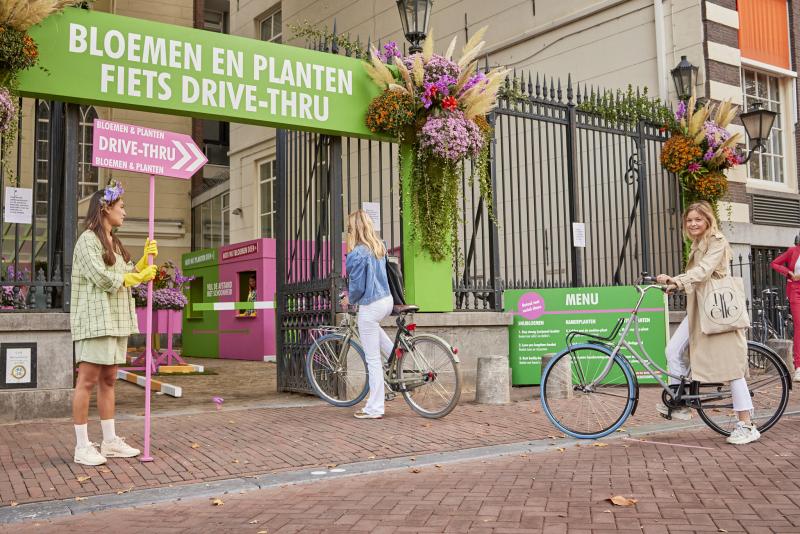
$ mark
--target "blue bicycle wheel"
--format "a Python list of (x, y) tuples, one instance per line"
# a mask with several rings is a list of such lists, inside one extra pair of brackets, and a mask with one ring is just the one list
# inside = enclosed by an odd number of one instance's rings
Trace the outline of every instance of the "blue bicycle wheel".
[(592, 344), (581, 344), (557, 354), (549, 363), (542, 373), (540, 393), (544, 412), (550, 420), (560, 431), (575, 438), (592, 439), (604, 437), (621, 427), (635, 406), (638, 385), (630, 364), (619, 353), (611, 359), (611, 350), (603, 346)]
[(368, 392), (368, 377), (365, 356), (363, 349), (354, 339), (346, 339), (342, 334), (332, 333), (320, 337), (311, 346), (306, 356), (306, 375), (310, 385), (316, 394), (325, 401), (337, 407), (347, 407), (355, 405), (364, 399)]

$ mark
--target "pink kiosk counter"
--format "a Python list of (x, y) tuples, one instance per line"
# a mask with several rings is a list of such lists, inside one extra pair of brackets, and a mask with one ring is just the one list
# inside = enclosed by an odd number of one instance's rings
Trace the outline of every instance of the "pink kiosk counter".
[(219, 358), (264, 361), (275, 361), (276, 351), (274, 308), (264, 308), (275, 299), (276, 287), (276, 241), (272, 239), (260, 239), (226, 246), (219, 249), (219, 267), (218, 303), (255, 301), (256, 310), (218, 310)]

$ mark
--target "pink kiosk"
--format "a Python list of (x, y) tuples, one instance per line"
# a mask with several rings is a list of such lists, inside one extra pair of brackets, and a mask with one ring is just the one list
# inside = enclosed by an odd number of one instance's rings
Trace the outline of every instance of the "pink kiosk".
[[(218, 310), (219, 358), (262, 361), (275, 361), (276, 353), (275, 324), (275, 314), (271, 304), (274, 300), (276, 292), (276, 241), (272, 239), (256, 239), (219, 248), (219, 278), (220, 286), (231, 291), (220, 291), (218, 303), (241, 302), (254, 301), (256, 305), (256, 310)], [(254, 299), (250, 293), (255, 285)]]

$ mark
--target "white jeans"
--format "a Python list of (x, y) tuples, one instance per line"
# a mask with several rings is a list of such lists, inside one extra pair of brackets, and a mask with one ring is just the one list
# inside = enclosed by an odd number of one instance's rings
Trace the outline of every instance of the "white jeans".
[[(667, 368), (670, 373), (685, 376), (689, 373), (688, 362), (686, 356), (686, 352), (689, 342), (689, 333), (688, 316), (683, 319), (675, 332), (669, 340), (666, 350)], [(753, 410), (752, 399), (744, 377), (730, 381), (734, 412)], [(675, 378), (669, 377), (669, 384), (678, 384), (681, 382)]]
[(392, 313), (393, 300), (390, 295), (367, 305), (359, 305), (357, 319), (360, 339), (365, 352), (368, 373), (369, 387), (369, 393), (364, 411), (371, 415), (384, 415), (384, 379), (381, 352), (389, 354), (393, 345), (392, 341), (379, 325), (380, 321)]

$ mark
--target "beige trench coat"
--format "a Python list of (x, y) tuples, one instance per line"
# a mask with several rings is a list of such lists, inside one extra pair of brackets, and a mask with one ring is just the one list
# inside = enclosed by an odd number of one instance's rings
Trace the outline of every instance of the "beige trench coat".
[(718, 278), (727, 275), (730, 250), (727, 240), (720, 232), (710, 235), (705, 243), (693, 242), (686, 272), (673, 277), (679, 288), (686, 292), (690, 339), (689, 348), (689, 357), (692, 379), (701, 382), (724, 382), (745, 377), (748, 369), (748, 352), (744, 329), (720, 334), (708, 335), (702, 333), (701, 329), (696, 288), (712, 277)]

